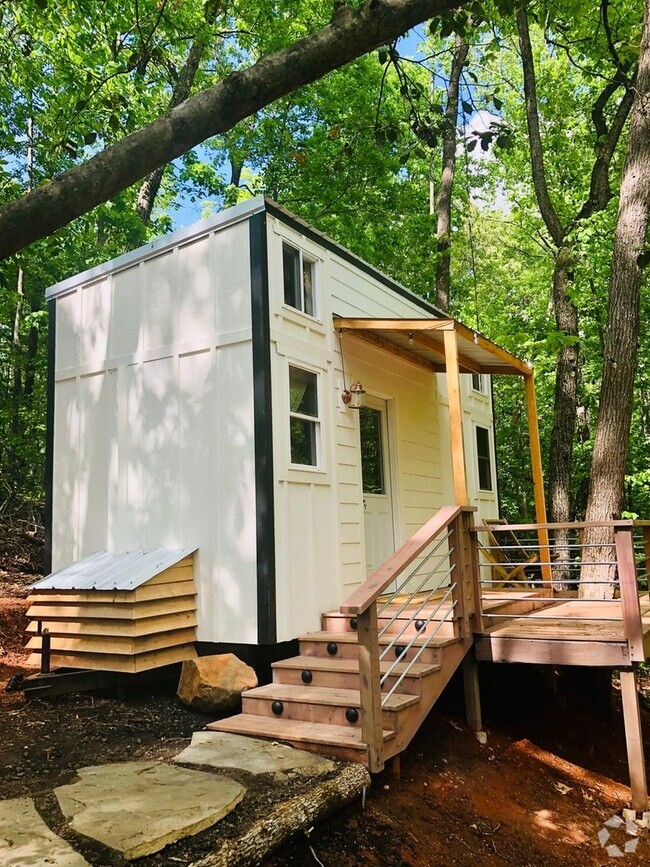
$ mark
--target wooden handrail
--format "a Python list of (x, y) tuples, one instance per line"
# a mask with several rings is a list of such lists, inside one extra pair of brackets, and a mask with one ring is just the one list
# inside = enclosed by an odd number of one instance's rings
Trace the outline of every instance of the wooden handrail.
[(355, 591), (343, 604), (340, 609), (343, 614), (358, 616), (367, 610), (377, 599), (402, 570), (408, 566), (430, 543), (464, 511), (474, 511), (474, 507), (460, 506), (444, 506), (412, 536)]
[(642, 527), (650, 523), (645, 521), (623, 519), (618, 520), (591, 522), (545, 523), (491, 525), (475, 525), (470, 532), (489, 532), (526, 531), (535, 531), (539, 529), (583, 529), (595, 527), (625, 528)]

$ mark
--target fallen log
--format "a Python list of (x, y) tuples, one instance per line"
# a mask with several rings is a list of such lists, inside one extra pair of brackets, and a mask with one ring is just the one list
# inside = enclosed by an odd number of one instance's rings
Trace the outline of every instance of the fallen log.
[(370, 786), (371, 781), (369, 771), (361, 764), (352, 763), (343, 767), (340, 773), (332, 779), (315, 783), (311, 789), (301, 795), (279, 804), (267, 815), (248, 828), (241, 837), (225, 841), (212, 853), (192, 863), (191, 867), (255, 867), (297, 832), (306, 831), (332, 813), (341, 809), (361, 795), (364, 788)]

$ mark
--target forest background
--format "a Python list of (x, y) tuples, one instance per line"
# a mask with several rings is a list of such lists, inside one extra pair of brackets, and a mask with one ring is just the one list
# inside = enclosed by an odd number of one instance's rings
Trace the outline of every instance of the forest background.
[[(594, 476), (608, 475), (601, 458), (596, 474), (591, 472), (602, 383), (609, 376), (615, 391), (609, 414), (622, 423), (610, 436), (622, 447), (620, 494), (607, 503), (608, 514), (650, 517), (650, 335), (642, 325), (650, 313), (645, 283), (648, 189), (641, 183), (645, 221), (637, 233), (635, 289), (607, 306), (615, 288), (618, 197), (635, 140), (628, 130), (648, 124), (648, 9), (639, 0), (538, 1), (518, 9), (510, 0), (439, 4), (441, 15), (250, 113), (225, 132), (208, 139), (55, 231), (35, 231), (35, 241), (0, 261), (0, 514), (38, 516), (43, 503), (48, 315), (45, 288), (66, 277), (135, 248), (158, 234), (264, 192), (411, 289), (534, 364), (551, 519), (565, 521), (583, 518)], [(329, 26), (363, 26), (362, 15), (378, 15), (409, 0), (321, 3), (318, 0), (20, 0), (0, 5), (0, 225), (8, 205), (24, 198), (28, 202), (47, 180), (84, 166), (89, 159), (217, 82)], [(501, 510), (509, 520), (534, 520), (524, 397), (520, 381), (494, 378), (494, 406)], [(630, 424), (615, 397), (626, 391), (614, 381), (631, 356)]]

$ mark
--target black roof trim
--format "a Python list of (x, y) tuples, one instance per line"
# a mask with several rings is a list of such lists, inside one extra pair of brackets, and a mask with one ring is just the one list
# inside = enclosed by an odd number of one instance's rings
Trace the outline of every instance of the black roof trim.
[(333, 240), (328, 236), (311, 226), (303, 220), (285, 209), (275, 201), (265, 197), (266, 211), (273, 217), (339, 256), (365, 273), (374, 278), (397, 294), (422, 308), (426, 312), (438, 318), (449, 318), (449, 315), (396, 281), (392, 279), (351, 251)]

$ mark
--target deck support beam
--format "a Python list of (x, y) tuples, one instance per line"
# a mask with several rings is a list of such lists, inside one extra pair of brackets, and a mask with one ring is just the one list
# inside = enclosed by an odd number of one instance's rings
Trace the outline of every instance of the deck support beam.
[(459, 363), (458, 340), (455, 330), (444, 331), (444, 341), (446, 376), (448, 396), (451, 452), (455, 505), (469, 505), (468, 496), (463, 431), (463, 416), (461, 398)]
[(629, 771), (631, 788), (631, 809), (637, 814), (646, 814), (646, 820), (650, 817), (642, 731), (639, 700), (635, 673), (634, 669), (620, 670), (621, 691)]
[[(534, 380), (532, 371), (524, 377), (524, 381), (532, 471), (534, 499), (536, 519), (537, 524), (543, 524), (547, 523), (544, 486), (541, 450)], [(549, 591), (552, 587), (552, 573), (550, 562), (549, 534), (547, 528), (538, 528), (538, 533), (542, 578)]]
[(483, 729), (478, 669), (474, 648), (472, 647), (463, 659), (462, 667), (464, 690), (466, 722), (475, 732), (479, 741), (484, 745), (487, 741), (487, 736)]

